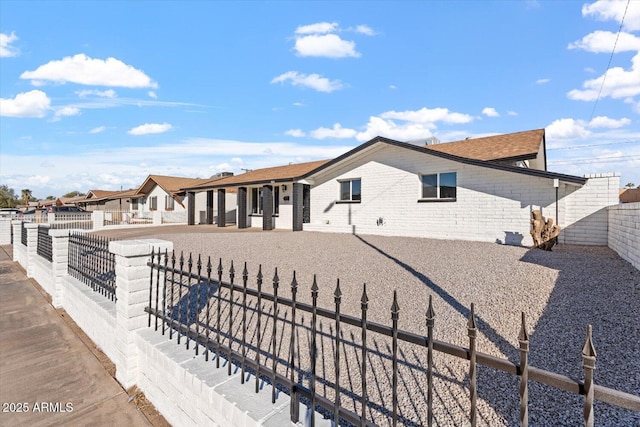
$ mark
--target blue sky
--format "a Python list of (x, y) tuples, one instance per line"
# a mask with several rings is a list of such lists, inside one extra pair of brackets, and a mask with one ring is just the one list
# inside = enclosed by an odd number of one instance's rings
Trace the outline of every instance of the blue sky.
[[(494, 1), (257, 2), (153, 1), (1, 1), (0, 8), (0, 182), (16, 189), (30, 188), (38, 198), (75, 190), (136, 188), (149, 173), (206, 178), (217, 173), (335, 157), (379, 134), (402, 141), (433, 136), (444, 142), (470, 137), (546, 128), (549, 170), (576, 175), (606, 172), (621, 172), (621, 186), (631, 181), (640, 186), (640, 1), (620, 2)], [(617, 35), (626, 8), (622, 31)]]

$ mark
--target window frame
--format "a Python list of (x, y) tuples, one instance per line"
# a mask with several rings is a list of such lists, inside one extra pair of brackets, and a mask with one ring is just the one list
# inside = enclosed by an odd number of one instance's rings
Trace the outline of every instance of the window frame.
[(165, 195), (165, 211), (173, 211), (175, 208), (175, 199), (170, 195)]
[(139, 208), (139, 199), (137, 198), (132, 198), (131, 201), (131, 209), (134, 210), (138, 210)]
[[(355, 177), (357, 178), (339, 179), (337, 180), (339, 184), (339, 197), (336, 203), (361, 203), (362, 195), (362, 177)], [(344, 193), (343, 190), (343, 184), (349, 183), (349, 190), (348, 199), (343, 198)], [(354, 197), (353, 184), (355, 181), (359, 182), (358, 187), (359, 192), (355, 200)]]
[[(251, 212), (250, 216), (263, 216), (263, 204), (262, 197), (263, 187), (251, 187)], [(273, 210), (272, 216), (279, 216), (279, 186), (273, 184), (272, 188)]]
[(156, 211), (157, 209), (157, 196), (151, 196), (153, 197), (149, 197), (149, 210), (152, 211)]
[[(457, 202), (457, 187), (458, 189), (457, 171), (447, 171), (449, 172), (425, 173), (419, 174), (420, 188), (420, 197), (417, 202)], [(454, 179), (454, 186), (443, 186), (447, 188), (453, 188), (454, 196), (452, 197), (442, 197), (442, 175), (453, 175)], [(432, 186), (436, 191), (436, 197), (425, 197), (425, 188), (424, 177), (431, 177), (436, 176), (436, 185)]]

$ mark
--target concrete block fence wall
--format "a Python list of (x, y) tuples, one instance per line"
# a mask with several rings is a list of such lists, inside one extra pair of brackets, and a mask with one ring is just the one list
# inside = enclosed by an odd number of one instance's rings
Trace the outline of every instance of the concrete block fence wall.
[(640, 203), (630, 203), (612, 206), (608, 207), (608, 246), (615, 251), (624, 259), (630, 262), (635, 268), (640, 269)]
[[(145, 240), (113, 241), (108, 245), (116, 260), (116, 301), (112, 301), (85, 284), (68, 275), (69, 230), (48, 230), (52, 240), (52, 263), (37, 254), (37, 225), (26, 224), (28, 245), (24, 246), (19, 238), (14, 239), (13, 248), (14, 258), (51, 296), (55, 308), (63, 308), (94, 342), (116, 365), (116, 378), (124, 388), (137, 386), (172, 425), (253, 426), (277, 426), (290, 425), (289, 413), (290, 401), (286, 394), (279, 392), (276, 404), (271, 404), (271, 386), (265, 383), (260, 393), (256, 394), (253, 380), (241, 384), (238, 372), (228, 377), (226, 359), (217, 370), (215, 362), (206, 361), (202, 351), (197, 357), (192, 349), (187, 350), (184, 344), (179, 345), (167, 335), (148, 327), (148, 315), (144, 310), (150, 299), (150, 269), (146, 264), (150, 260), (152, 248), (156, 251), (172, 251), (172, 242), (152, 239)], [(21, 236), (21, 221), (13, 221), (14, 235)], [(300, 414), (308, 413), (308, 408), (301, 404)], [(318, 415), (318, 425), (327, 425)]]
[(7, 245), (12, 244), (12, 226), (10, 218), (0, 218), (0, 245)]

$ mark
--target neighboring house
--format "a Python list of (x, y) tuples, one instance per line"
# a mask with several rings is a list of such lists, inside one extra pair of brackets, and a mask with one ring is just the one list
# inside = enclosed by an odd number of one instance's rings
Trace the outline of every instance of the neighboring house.
[(95, 211), (93, 210), (114, 211), (123, 211), (138, 210), (137, 208), (132, 210), (132, 199), (137, 190), (138, 189), (129, 189), (131, 190), (119, 191), (95, 190), (90, 190), (87, 194), (84, 199), (77, 203), (78, 205), (86, 210)]
[[(132, 196), (132, 210), (149, 211), (163, 211), (186, 212), (188, 208), (189, 201), (183, 188), (198, 185), (212, 180), (210, 179), (189, 178), (158, 175), (149, 175), (138, 189)], [(193, 199), (192, 204), (194, 210), (197, 205), (204, 205), (205, 194), (203, 194), (198, 197)]]
[[(324, 164), (326, 160), (253, 170), (243, 174), (226, 177), (221, 177), (184, 189), (197, 195), (206, 193), (209, 202), (206, 206), (219, 211), (221, 206), (229, 207), (228, 193), (237, 195), (237, 199), (232, 201), (234, 210), (237, 204), (237, 224), (239, 228), (258, 227), (268, 230), (275, 228), (288, 229), (294, 229), (294, 203), (299, 202), (301, 211), (309, 212), (310, 206), (308, 202), (310, 186), (300, 184), (300, 194), (294, 194), (294, 183), (302, 176)], [(231, 221), (223, 221), (214, 213), (217, 225), (222, 225)], [(214, 191), (217, 195), (214, 203)]]
[[(273, 215), (261, 216), (258, 225), (264, 229), (281, 228), (286, 229), (484, 241), (523, 245), (532, 244), (529, 228), (532, 209), (541, 209), (545, 217), (552, 219), (562, 227), (560, 242), (582, 244), (607, 244), (607, 213), (605, 207), (618, 202), (619, 175), (607, 174), (579, 177), (546, 171), (545, 137), (544, 129), (424, 146), (377, 137), (333, 160), (262, 169), (188, 190), (200, 191), (204, 188), (224, 193), (225, 188), (233, 187), (238, 189), (238, 227), (255, 226), (256, 214), (271, 208)], [(274, 195), (277, 191), (280, 204), (276, 215)]]

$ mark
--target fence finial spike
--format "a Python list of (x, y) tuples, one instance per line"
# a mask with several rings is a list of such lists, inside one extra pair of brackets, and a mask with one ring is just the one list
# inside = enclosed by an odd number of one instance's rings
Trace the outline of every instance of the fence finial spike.
[(393, 296), (393, 300), (392, 304), (391, 309), (392, 314), (398, 314), (400, 310), (400, 308), (397, 301), (397, 290), (394, 290)]
[(221, 275), (222, 275), (223, 271), (222, 261), (220, 257), (219, 259), (219, 262), (217, 270), (218, 270), (218, 274)]
[(202, 255), (198, 254), (197, 267), (199, 269), (201, 269), (202, 265), (201, 256)]
[(244, 278), (246, 279), (248, 276), (247, 263), (245, 260), (244, 264), (243, 273), (242, 271), (243, 277)]
[(526, 327), (525, 318), (525, 314), (523, 311), (521, 314), (521, 326), (518, 338), (519, 338), (520, 341), (527, 341), (529, 340), (529, 336)]
[(366, 283), (364, 283), (363, 286), (363, 291), (361, 299), (361, 302), (363, 306), (367, 305), (369, 300), (366, 291)]
[(315, 294), (317, 295), (319, 288), (317, 284), (317, 279), (315, 274), (314, 274), (312, 286), (311, 287), (312, 295)]
[(469, 318), (467, 326), (470, 329), (477, 329), (474, 310), (474, 303), (471, 303), (470, 307), (470, 311)]
[(230, 268), (229, 273), (230, 275), (234, 275), (235, 274), (235, 270), (233, 261), (232, 259)]
[(336, 288), (334, 294), (334, 295), (336, 299), (340, 299), (342, 295), (342, 293), (340, 287), (340, 281), (341, 280), (337, 279), (337, 283)]
[(277, 271), (277, 266), (275, 269), (273, 280), (274, 287), (277, 287), (279, 283), (279, 279)]
[(435, 318), (435, 314), (432, 303), (432, 295), (429, 295), (429, 300), (428, 307), (426, 315), (427, 319), (433, 319)]
[(259, 269), (257, 275), (257, 280), (262, 280), (263, 278), (262, 270), (261, 265), (260, 263), (259, 265)]
[(293, 274), (293, 278), (291, 284), (292, 293), (293, 291), (294, 293), (296, 289), (297, 290), (298, 285), (296, 277), (296, 272), (294, 269)]
[(211, 256), (209, 256), (208, 258), (207, 267), (207, 271), (209, 275), (212, 269)]
[(592, 325), (588, 324), (590, 325), (587, 325), (587, 334), (585, 343), (582, 350), (582, 355), (588, 357), (596, 357), (596, 353), (592, 340)]

